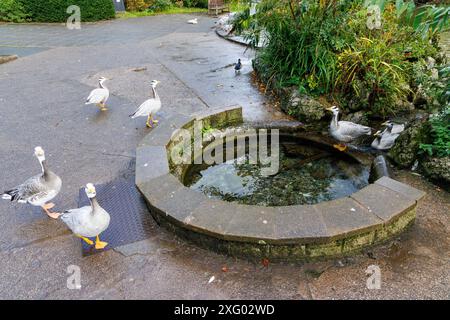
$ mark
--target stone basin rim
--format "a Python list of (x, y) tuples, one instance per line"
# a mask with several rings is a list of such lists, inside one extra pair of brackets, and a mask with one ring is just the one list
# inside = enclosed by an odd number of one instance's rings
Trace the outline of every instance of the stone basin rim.
[(242, 123), (242, 109), (238, 106), (212, 110), (190, 117), (175, 115), (166, 121), (166, 125), (157, 127), (143, 139), (136, 150), (136, 185), (145, 198), (153, 217), (160, 223), (180, 235), (206, 247), (235, 256), (252, 257), (269, 257), (275, 260), (290, 260), (309, 259), (347, 254), (386, 240), (400, 233), (414, 222), (417, 203), (426, 193), (386, 177), (380, 179), (349, 196), (316, 204), (273, 207), (253, 205), (244, 205), (221, 200), (211, 199), (204, 194), (190, 189), (179, 180), (170, 163), (168, 156), (174, 131), (179, 128), (188, 128), (194, 119), (201, 119), (218, 128)]

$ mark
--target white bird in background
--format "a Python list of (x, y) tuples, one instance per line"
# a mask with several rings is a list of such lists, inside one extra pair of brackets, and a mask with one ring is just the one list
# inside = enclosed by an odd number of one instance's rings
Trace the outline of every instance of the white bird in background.
[(100, 241), (99, 235), (108, 228), (110, 221), (110, 216), (107, 211), (101, 207), (96, 198), (96, 190), (94, 184), (88, 183), (85, 188), (86, 194), (90, 201), (90, 205), (75, 209), (67, 210), (60, 216), (62, 221), (72, 230), (74, 234), (90, 245), (95, 244), (89, 237), (96, 237), (95, 246), (96, 249), (102, 249), (106, 247), (108, 243)]
[(153, 97), (149, 99), (142, 103), (134, 113), (129, 116), (133, 119), (143, 116), (147, 116), (147, 121), (146, 123), (147, 127), (153, 127), (153, 123), (158, 123), (158, 120), (153, 119), (153, 115), (161, 109), (161, 101), (156, 91), (156, 87), (160, 82), (154, 79), (151, 83)]
[(109, 92), (108, 88), (104, 85), (104, 82), (109, 79), (107, 79), (103, 77), (99, 77), (99, 88), (92, 90), (87, 99), (85, 104), (95, 104), (100, 107), (100, 110), (103, 111), (107, 110), (106, 105), (106, 101), (108, 100), (109, 96)]
[(193, 18), (195, 19), (188, 20), (187, 23), (192, 24), (198, 24), (198, 18)]
[(363, 135), (371, 135), (371, 128), (366, 126), (360, 125), (352, 122), (346, 121), (338, 121), (339, 108), (335, 106), (326, 109), (333, 113), (333, 117), (331, 121), (329, 130), (332, 137), (342, 143), (333, 146), (341, 151), (345, 151), (348, 147), (344, 143), (348, 143), (354, 140)]
[(42, 169), (42, 173), (30, 178), (20, 185), (10, 190), (4, 192), (2, 196), (3, 199), (12, 201), (16, 201), (20, 203), (28, 203), (34, 206), (40, 206), (46, 213), (50, 217), (56, 219), (59, 217), (59, 213), (51, 212), (48, 210), (56, 206), (52, 203), (46, 203), (53, 199), (61, 191), (62, 182), (60, 178), (54, 173), (48, 169), (44, 151), (40, 146), (35, 147), (35, 155), (39, 161)]

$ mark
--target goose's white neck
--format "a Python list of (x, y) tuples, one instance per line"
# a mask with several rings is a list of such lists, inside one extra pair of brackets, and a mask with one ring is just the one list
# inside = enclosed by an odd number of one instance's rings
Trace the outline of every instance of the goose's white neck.
[(44, 174), (46, 169), (45, 160), (45, 156), (39, 156), (38, 159), (41, 166), (42, 171)]
[(333, 112), (333, 116), (331, 122), (331, 126), (335, 126), (333, 127), (338, 128), (338, 114), (340, 113), (336, 112)]
[(153, 85), (152, 88), (153, 96), (155, 100), (159, 100), (159, 97), (156, 91), (156, 89)]
[(99, 87), (103, 89), (107, 89), (105, 85), (104, 84), (103, 85), (104, 81), (99, 81)]
[[(91, 207), (94, 209), (99, 207), (100, 206), (95, 196), (91, 198), (89, 198), (90, 204), (91, 202)], [(93, 214), (95, 210), (92, 210), (92, 212)]]

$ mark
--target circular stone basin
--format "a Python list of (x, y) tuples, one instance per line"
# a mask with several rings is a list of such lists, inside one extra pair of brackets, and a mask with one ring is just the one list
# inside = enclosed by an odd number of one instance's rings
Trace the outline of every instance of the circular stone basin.
[[(272, 175), (263, 175), (261, 171), (262, 163), (252, 164), (249, 160), (250, 156), (248, 150), (238, 158), (212, 165), (204, 164), (194, 164), (188, 168), (184, 176), (184, 184), (194, 190), (202, 192), (212, 199), (217, 199), (249, 205), (274, 206), (282, 206), (312, 204), (348, 196), (368, 185), (370, 168), (344, 153), (323, 148), (320, 144), (313, 144), (309, 141), (298, 138), (294, 136), (282, 135), (280, 139), (279, 150), (279, 171)], [(224, 155), (226, 150), (224, 145)]]
[[(184, 146), (195, 145), (195, 136), (206, 136), (211, 128), (227, 133), (228, 129), (242, 124), (242, 109), (237, 105), (190, 116), (174, 113), (167, 117), (141, 141), (136, 151), (136, 185), (145, 198), (151, 214), (158, 224), (202, 247), (234, 256), (255, 260), (267, 258), (271, 261), (288, 261), (307, 260), (348, 255), (397, 236), (415, 221), (417, 203), (425, 194), (421, 191), (377, 173), (383, 170), (372, 170), (377, 176), (371, 178), (371, 183), (367, 182), (369, 168), (373, 162), (375, 168), (380, 168), (380, 162), (354, 150), (347, 150), (342, 153), (333, 148), (334, 141), (324, 136), (315, 137), (307, 134), (299, 124), (290, 122), (253, 125), (260, 131), (280, 127), (280, 157), (281, 171), (263, 177), (258, 173), (266, 168), (252, 165), (248, 166), (235, 163), (241, 156), (230, 157), (230, 163), (215, 166), (191, 165), (195, 157)], [(220, 151), (224, 142), (214, 135), (212, 140), (206, 139), (198, 146)], [(180, 158), (189, 160), (186, 164)]]

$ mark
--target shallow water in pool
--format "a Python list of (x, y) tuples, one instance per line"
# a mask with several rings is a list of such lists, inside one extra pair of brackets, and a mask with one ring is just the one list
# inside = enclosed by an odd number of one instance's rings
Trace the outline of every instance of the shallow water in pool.
[(261, 164), (248, 164), (248, 154), (239, 158), (220, 164), (208, 166), (204, 164), (191, 166), (187, 172), (185, 179), (185, 185), (197, 191), (202, 192), (212, 198), (235, 202), (242, 204), (269, 206), (280, 206), (306, 204), (313, 204), (347, 196), (368, 185), (369, 169), (350, 157), (341, 156), (338, 152), (329, 152), (316, 147), (301, 144), (297, 142), (286, 142), (280, 141), (280, 164), (278, 173), (271, 176), (265, 176), (261, 174)]

